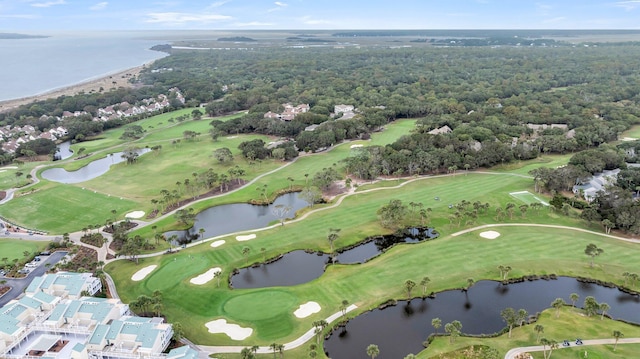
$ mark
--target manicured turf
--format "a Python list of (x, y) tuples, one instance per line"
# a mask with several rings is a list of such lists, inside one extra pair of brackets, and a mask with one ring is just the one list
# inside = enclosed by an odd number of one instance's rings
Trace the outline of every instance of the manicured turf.
[(546, 206), (550, 205), (545, 201), (543, 200), (539, 197), (527, 191), (519, 191), (517, 192), (511, 192), (510, 195), (515, 198), (521, 202), (522, 202), (529, 205), (533, 203), (541, 203)]
[(25, 258), (23, 253), (27, 251), (31, 253), (37, 252), (39, 253), (47, 247), (48, 243), (47, 241), (21, 240), (5, 238), (0, 238), (0, 265), (5, 265), (4, 258), (7, 258), (6, 264), (11, 264), (13, 259), (17, 259), (21, 260)]
[[(234, 344), (225, 336), (208, 334), (203, 326), (207, 321), (223, 316), (232, 322), (255, 328), (255, 333), (245, 343), (269, 344), (274, 340), (285, 342), (298, 336), (310, 328), (313, 321), (338, 311), (342, 299), (355, 303), (363, 310), (375, 306), (391, 297), (404, 297), (402, 284), (407, 278), (416, 281), (428, 274), (432, 281), (430, 287), (434, 291), (463, 286), (471, 274), (475, 280), (498, 278), (497, 265), (508, 265), (513, 268), (510, 277), (532, 273), (543, 274), (580, 275), (610, 280), (622, 281), (621, 272), (640, 272), (640, 253), (633, 252), (634, 245), (588, 234), (556, 229), (517, 227), (502, 227), (495, 229), (503, 234), (496, 240), (481, 239), (476, 231), (453, 238), (446, 237), (458, 227), (449, 223), (449, 203), (480, 200), (489, 202), (493, 207), (511, 201), (509, 192), (528, 186), (530, 179), (505, 175), (470, 174), (466, 176), (435, 178), (416, 181), (397, 189), (382, 189), (349, 197), (337, 208), (315, 213), (302, 221), (259, 233), (258, 239), (240, 243), (227, 237), (227, 244), (215, 249), (203, 244), (174, 255), (178, 262), (190, 254), (206, 258), (210, 263), (200, 268), (157, 272), (164, 282), (166, 314), (170, 320), (180, 321), (187, 330), (187, 336), (196, 342), (204, 344)], [(364, 265), (332, 266), (317, 280), (298, 286), (278, 288), (297, 298), (297, 305), (309, 300), (317, 301), (323, 308), (321, 312), (303, 320), (294, 319), (285, 302), (270, 320), (250, 321), (241, 314), (225, 311), (225, 303), (241, 295), (244, 302), (261, 303), (264, 292), (272, 289), (231, 290), (210, 285), (199, 288), (186, 284), (189, 279), (211, 267), (222, 266), (225, 279), (233, 268), (246, 266), (241, 252), (244, 245), (251, 248), (249, 263), (261, 260), (260, 248), (265, 247), (269, 257), (295, 249), (308, 248), (328, 251), (327, 227), (342, 228), (336, 247), (348, 245), (372, 235), (386, 232), (378, 224), (375, 213), (378, 207), (396, 197), (408, 203), (415, 200), (433, 208), (432, 223), (442, 234), (444, 238), (422, 244), (398, 246)], [(148, 294), (156, 288), (148, 283), (133, 288), (127, 284), (135, 271), (149, 264), (165, 265), (172, 257), (163, 256), (144, 259), (144, 263), (118, 262), (106, 267), (119, 285), (119, 292), (126, 302), (142, 294)], [(576, 223), (572, 220), (543, 209), (538, 213), (530, 211), (525, 219), (518, 216), (506, 222), (531, 221), (553, 223)], [(606, 252), (596, 262), (596, 268), (591, 269), (583, 252), (587, 243), (595, 243)], [(478, 224), (493, 222), (493, 211), (478, 220)], [(483, 188), (482, 194), (472, 188)], [(441, 201), (433, 201), (434, 196), (439, 196)], [(285, 317), (276, 313), (287, 313)], [(153, 276), (144, 281), (152, 281)]]
[(84, 226), (98, 224), (103, 225), (107, 219), (113, 218), (111, 210), (115, 209), (118, 214), (122, 215), (132, 210), (136, 210), (138, 206), (135, 202), (115, 196), (109, 196), (100, 192), (95, 193), (92, 191), (69, 185), (62, 185), (41, 189), (29, 194), (14, 199), (0, 206), (0, 214), (18, 224), (33, 229), (48, 231), (55, 234), (59, 234), (81, 230)]

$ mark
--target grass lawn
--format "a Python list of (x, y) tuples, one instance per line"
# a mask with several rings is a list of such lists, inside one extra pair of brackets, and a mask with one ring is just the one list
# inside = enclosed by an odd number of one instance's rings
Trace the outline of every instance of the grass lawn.
[(510, 193), (510, 195), (521, 202), (522, 202), (529, 205), (533, 203), (541, 203), (546, 206), (550, 205), (545, 201), (543, 200), (539, 197), (527, 191), (517, 191), (519, 192), (514, 192)]
[(24, 259), (24, 252), (27, 251), (32, 252), (40, 252), (46, 248), (48, 244), (48, 241), (27, 240), (22, 240), (6, 238), (0, 238), (0, 264), (4, 265), (5, 263), (4, 259), (7, 259), (6, 263), (12, 263), (12, 259)]
[[(257, 238), (248, 242), (238, 242), (228, 237), (226, 245), (213, 249), (206, 243), (183, 251), (178, 254), (142, 259), (140, 264), (122, 261), (108, 265), (107, 269), (117, 283), (119, 292), (125, 303), (159, 288), (165, 294), (165, 313), (170, 321), (180, 321), (186, 329), (188, 337), (195, 342), (208, 345), (239, 344), (220, 334), (208, 334), (203, 323), (223, 317), (234, 323), (253, 328), (255, 334), (239, 345), (269, 344), (276, 340), (283, 343), (297, 337), (310, 328), (312, 322), (338, 311), (342, 298), (358, 305), (361, 311), (371, 308), (391, 297), (400, 298), (404, 296), (402, 283), (408, 278), (418, 282), (427, 272), (431, 279), (430, 289), (436, 291), (463, 286), (470, 275), (476, 280), (498, 278), (497, 265), (509, 265), (513, 268), (510, 277), (533, 273), (540, 274), (579, 275), (622, 282), (622, 272), (640, 272), (639, 255), (632, 244), (589, 234), (557, 229), (518, 227), (500, 227), (495, 229), (502, 234), (496, 241), (479, 238), (478, 231), (455, 237), (448, 237), (458, 226), (449, 224), (449, 203), (457, 203), (463, 199), (487, 201), (494, 207), (512, 200), (509, 193), (530, 184), (530, 180), (516, 176), (471, 174), (465, 176), (426, 179), (412, 182), (395, 189), (381, 189), (348, 197), (336, 208), (311, 214), (306, 220), (257, 233)], [(417, 201), (433, 208), (431, 224), (443, 234), (440, 239), (415, 245), (397, 246), (366, 264), (331, 266), (319, 279), (297, 286), (259, 289), (231, 290), (224, 285), (219, 288), (213, 285), (199, 287), (188, 283), (190, 279), (212, 267), (222, 267), (224, 279), (236, 268), (245, 266), (242, 248), (246, 246), (251, 250), (248, 260), (249, 264), (262, 260), (261, 248), (265, 248), (267, 258), (293, 250), (307, 248), (328, 251), (327, 227), (342, 228), (336, 248), (360, 241), (367, 236), (387, 232), (378, 225), (375, 213), (378, 207), (396, 197), (406, 202)], [(506, 222), (533, 221), (537, 222), (575, 224), (574, 220), (543, 209), (539, 213), (529, 212), (526, 219), (518, 217)], [(323, 311), (303, 320), (292, 317), (292, 308), (309, 300), (319, 302)], [(252, 303), (258, 312), (266, 311), (273, 314), (266, 318), (251, 320), (233, 303), (238, 301)], [(596, 260), (596, 267), (591, 269), (583, 250), (588, 243), (594, 243), (605, 250), (605, 254)], [(130, 279), (133, 273), (149, 264), (159, 264), (158, 269), (134, 287)], [(263, 302), (264, 296), (281, 298), (277, 309)], [(478, 219), (478, 224), (493, 222), (492, 213)], [(483, 188), (480, 194), (473, 188)], [(437, 194), (441, 201), (432, 200)]]
[[(540, 336), (560, 343), (560, 348), (553, 351), (551, 357), (555, 359), (564, 359), (585, 358), (584, 354), (586, 350), (588, 359), (601, 358), (637, 358), (640, 351), (640, 344), (619, 344), (614, 352), (613, 345), (587, 346), (574, 346), (573, 342), (576, 338), (587, 339), (613, 339), (612, 334), (615, 329), (624, 334), (624, 338), (635, 338), (640, 337), (640, 327), (638, 326), (608, 319), (600, 320), (600, 316), (590, 317), (583, 315), (581, 310), (566, 306), (561, 311), (560, 316), (556, 319), (555, 310), (550, 309), (543, 311), (537, 323), (514, 328), (511, 339), (507, 334), (494, 338), (482, 338), (458, 337), (454, 343), (450, 343), (448, 337), (437, 337), (428, 348), (421, 352), (417, 357), (422, 359), (431, 358), (441, 358), (446, 359), (463, 358), (444, 354), (462, 348), (480, 345), (488, 346), (498, 350), (501, 359), (512, 348), (538, 345), (537, 340), (537, 334), (534, 330), (534, 325), (539, 324), (544, 327), (544, 331)], [(564, 339), (572, 341), (572, 345), (564, 349), (561, 345)], [(543, 352), (532, 352), (534, 359), (543, 359)]]
[[(4, 166), (0, 166), (0, 190), (4, 190), (16, 187), (16, 185), (23, 186), (32, 182), (28, 180), (27, 181), (26, 177), (34, 167), (41, 163), (35, 162), (27, 162), (21, 165), (9, 164)], [(21, 172), (23, 174), (18, 177), (16, 175), (17, 172)]]
[(637, 126), (634, 126), (628, 130), (622, 133), (623, 134), (618, 137), (622, 138), (632, 138), (639, 139), (640, 137), (640, 125), (635, 125)]
[(114, 196), (109, 196), (101, 192), (95, 192), (71, 185), (55, 185), (57, 186), (44, 187), (32, 193), (14, 199), (0, 206), (0, 215), (11, 220), (17, 224), (30, 228), (49, 232), (55, 234), (77, 231), (90, 224), (98, 224), (103, 225), (107, 219), (113, 218), (111, 210), (115, 209), (121, 215), (139, 207), (134, 201)]

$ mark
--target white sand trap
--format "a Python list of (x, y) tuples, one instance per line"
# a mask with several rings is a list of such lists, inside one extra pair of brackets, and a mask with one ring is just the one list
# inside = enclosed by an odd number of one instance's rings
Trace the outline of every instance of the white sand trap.
[(143, 217), (145, 214), (145, 212), (143, 211), (133, 211), (126, 214), (125, 215), (126, 218), (138, 219)]
[(218, 241), (214, 241), (210, 246), (216, 248), (214, 247), (218, 247), (226, 243), (226, 241), (224, 240), (216, 240)]
[(625, 137), (621, 139), (623, 140), (621, 141), (633, 141), (637, 140), (637, 138)]
[(229, 139), (234, 139), (238, 137), (239, 136), (230, 136), (225, 138)]
[(206, 272), (195, 277), (190, 280), (190, 283), (197, 285), (201, 285), (205, 284), (213, 279), (214, 279), (214, 274), (218, 272), (221, 272), (221, 268), (217, 267), (210, 269)]
[(18, 167), (16, 166), (7, 166), (0, 168), (1, 169), (5, 170), (10, 169), (18, 169)]
[(236, 240), (239, 241), (248, 241), (256, 238), (256, 234), (251, 234), (247, 235), (242, 235), (236, 236)]
[(132, 281), (141, 281), (157, 267), (157, 265), (152, 265), (145, 267), (136, 272), (131, 278)]
[(365, 146), (361, 144), (353, 144), (355, 145), (351, 145), (350, 148), (359, 148)]
[(209, 332), (214, 334), (218, 333), (222, 333), (227, 335), (233, 340), (243, 340), (250, 336), (253, 330), (250, 328), (243, 328), (236, 324), (228, 324), (225, 319), (219, 319), (217, 320), (211, 321), (205, 324)]
[(483, 238), (490, 239), (494, 239), (500, 236), (500, 233), (495, 231), (483, 231), (485, 232), (481, 232), (480, 235)]
[(321, 308), (319, 304), (316, 302), (310, 301), (306, 303), (301, 305), (300, 306), (295, 312), (294, 310), (294, 315), (298, 318), (305, 318), (313, 314), (320, 312)]

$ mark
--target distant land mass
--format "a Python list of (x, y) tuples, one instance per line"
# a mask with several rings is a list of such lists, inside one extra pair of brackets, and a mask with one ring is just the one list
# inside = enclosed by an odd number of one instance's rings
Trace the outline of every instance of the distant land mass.
[(47, 38), (51, 36), (37, 35), (31, 35), (15, 33), (0, 33), (0, 39), (21, 39), (42, 38)]
[(256, 40), (252, 38), (241, 36), (237, 36), (235, 37), (226, 37), (218, 38), (218, 41), (237, 42), (255, 42)]

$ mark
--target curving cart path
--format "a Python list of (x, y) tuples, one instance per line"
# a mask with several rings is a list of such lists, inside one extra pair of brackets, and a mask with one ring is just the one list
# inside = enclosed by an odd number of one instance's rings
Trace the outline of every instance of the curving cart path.
[[(519, 354), (530, 352), (538, 352), (546, 349), (541, 346), (531, 346), (527, 347), (522, 347), (514, 348), (508, 351), (504, 358), (507, 359), (514, 359)], [(594, 339), (590, 340), (583, 340), (583, 344), (578, 346), (571, 342), (571, 345), (569, 347), (577, 347), (579, 348), (583, 346), (601, 345), (610, 344), (615, 345), (615, 339)], [(629, 344), (640, 343), (640, 338), (622, 338), (618, 340), (618, 344)], [(565, 348), (569, 348), (567, 347), (563, 347), (560, 343), (560, 345), (556, 350)], [(549, 349), (547, 345), (547, 350)]]

